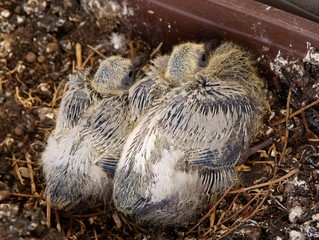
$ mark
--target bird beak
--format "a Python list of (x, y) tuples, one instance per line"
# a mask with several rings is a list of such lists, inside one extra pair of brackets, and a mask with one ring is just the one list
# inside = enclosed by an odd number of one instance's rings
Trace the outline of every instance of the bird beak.
[(208, 41), (205, 42), (204, 47), (205, 52), (208, 53), (212, 50), (216, 48), (216, 47), (220, 45), (221, 41), (220, 39), (214, 39), (216, 38), (212, 39)]
[(133, 69), (131, 69), (135, 72), (139, 71), (139, 70), (145, 66), (149, 59), (150, 55), (145, 53), (142, 54), (137, 56), (133, 58), (132, 58), (131, 62), (132, 60)]

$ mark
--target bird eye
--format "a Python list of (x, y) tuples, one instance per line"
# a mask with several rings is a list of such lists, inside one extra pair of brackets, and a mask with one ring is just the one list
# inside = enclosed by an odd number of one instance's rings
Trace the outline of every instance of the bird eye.
[(204, 62), (206, 62), (206, 53), (204, 53), (203, 55), (202, 53), (201, 60)]
[(124, 77), (123, 81), (123, 85), (126, 87), (128, 87), (132, 85), (134, 81), (134, 71), (130, 70), (132, 71), (129, 71), (128, 75)]
[(207, 66), (207, 55), (208, 54), (204, 53), (201, 55), (200, 62), (200, 66), (203, 67)]

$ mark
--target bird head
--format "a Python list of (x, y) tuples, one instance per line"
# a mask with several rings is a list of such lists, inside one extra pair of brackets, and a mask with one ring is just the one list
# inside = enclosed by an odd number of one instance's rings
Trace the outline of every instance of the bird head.
[(94, 77), (92, 84), (92, 86), (97, 92), (104, 93), (121, 92), (126, 91), (134, 84), (136, 74), (143, 64), (146, 62), (147, 56), (143, 54), (132, 59), (131, 60), (120, 56), (113, 56), (108, 58), (101, 62), (99, 67)]
[(189, 42), (178, 45), (174, 48), (169, 59), (167, 69), (165, 73), (165, 78), (170, 81), (174, 85), (183, 82), (196, 73), (207, 66), (210, 57), (211, 51), (217, 44), (217, 40), (212, 40), (205, 43), (195, 43)]

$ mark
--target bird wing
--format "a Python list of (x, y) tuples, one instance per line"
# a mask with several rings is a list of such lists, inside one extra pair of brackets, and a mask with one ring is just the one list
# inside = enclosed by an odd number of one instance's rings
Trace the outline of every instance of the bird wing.
[(164, 56), (160, 56), (154, 59), (150, 67), (150, 71), (147, 74), (142, 80), (137, 82), (130, 88), (129, 93), (129, 102), (131, 114), (132, 119), (130, 120), (134, 121), (138, 118), (143, 115), (145, 111), (150, 107), (154, 100), (160, 97), (162, 93), (166, 91), (168, 87), (165, 83), (162, 78), (166, 69), (169, 56), (165, 54)]
[(161, 124), (161, 131), (165, 134), (170, 143), (180, 149), (187, 152), (187, 160), (185, 160), (188, 164), (205, 165), (213, 165), (217, 167), (234, 163), (249, 140), (251, 132), (251, 123), (254, 112), (254, 105), (243, 88), (235, 82), (226, 82), (210, 79), (210, 81), (204, 83), (200, 82), (196, 85), (192, 84), (171, 92), (166, 97), (168, 103)]
[(71, 89), (66, 92), (61, 102), (60, 109), (58, 115), (57, 122), (57, 126), (61, 126), (61, 130), (74, 127), (77, 123), (79, 119), (85, 111), (90, 103), (91, 101), (90, 95), (86, 90), (82, 89)]
[[(88, 140), (100, 155), (102, 157), (95, 159), (101, 161), (101, 164), (104, 160), (105, 166), (113, 162), (114, 158), (118, 159), (120, 155), (124, 142), (129, 130), (128, 107), (128, 102), (126, 94), (121, 96), (116, 96), (108, 98), (105, 98), (100, 102), (94, 105), (89, 108), (86, 114), (81, 121), (83, 132), (83, 137)], [(109, 171), (113, 171), (114, 163)]]
[(88, 81), (88, 77), (91, 69), (85, 69), (69, 76), (69, 88), (64, 95), (60, 104), (60, 107), (57, 119), (56, 130), (54, 131), (58, 132), (68, 128), (73, 128), (76, 124), (91, 102), (92, 101), (92, 97), (89, 90), (88, 90), (86, 85)]
[(160, 86), (156, 83), (154, 79), (148, 78), (147, 78), (138, 82), (134, 85), (132, 87), (129, 92), (129, 102), (130, 110), (132, 118), (132, 121), (134, 121), (144, 114), (143, 113), (151, 106), (151, 105), (154, 100), (160, 96), (162, 91)]
[(112, 175), (112, 177), (115, 173), (116, 168), (119, 158), (119, 156), (114, 156), (107, 154), (103, 154), (100, 159), (98, 159), (96, 164), (101, 167), (104, 171)]

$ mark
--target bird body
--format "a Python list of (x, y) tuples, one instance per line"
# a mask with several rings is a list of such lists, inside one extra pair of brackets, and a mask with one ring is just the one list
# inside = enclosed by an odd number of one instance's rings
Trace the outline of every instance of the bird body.
[[(104, 60), (101, 64), (88, 88), (79, 87), (78, 91), (88, 92), (87, 96), (93, 96), (85, 108), (76, 106), (84, 104), (77, 102), (82, 100), (78, 95), (74, 98), (72, 87), (63, 98), (62, 102), (67, 103), (68, 107), (64, 107), (60, 108), (57, 126), (48, 140), (48, 144), (46, 149), (42, 156), (44, 173), (46, 180), (46, 193), (54, 207), (59, 209), (70, 210), (85, 209), (89, 207), (105, 203), (110, 199), (113, 186), (112, 180), (116, 165), (119, 158), (126, 137), (130, 129), (130, 120), (128, 117), (128, 89), (133, 83), (133, 82), (135, 67), (130, 60), (115, 56)], [(71, 129), (59, 126), (59, 124), (66, 126), (65, 121), (68, 121), (70, 115), (77, 120)], [(65, 100), (65, 98), (73, 100), (71, 101)]]
[[(175, 87), (154, 101), (151, 108), (143, 115), (127, 139), (115, 173), (113, 199), (118, 210), (131, 217), (137, 222), (165, 227), (186, 225), (196, 220), (206, 208), (212, 195), (219, 193), (229, 186), (235, 175), (232, 168), (236, 163), (244, 149), (249, 146), (249, 142), (261, 123), (260, 117), (263, 106), (263, 98), (262, 81), (258, 76), (248, 53), (232, 43), (225, 43), (208, 55), (208, 61), (205, 67), (199, 68), (193, 68), (194, 73), (183, 74), (181, 79), (175, 78)], [(179, 69), (178, 64), (170, 62), (178, 56), (185, 55), (184, 47), (176, 47), (172, 53), (167, 68), (169, 73), (177, 76), (176, 70), (186, 71), (184, 67)], [(192, 52), (187, 58), (198, 58)], [(188, 43), (187, 47), (191, 48), (192, 44)]]

